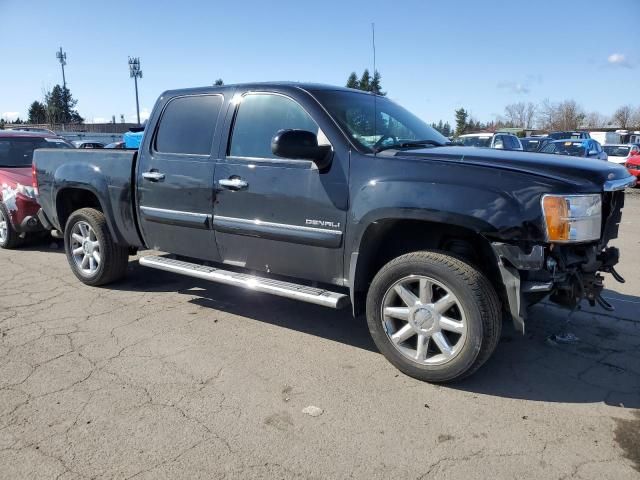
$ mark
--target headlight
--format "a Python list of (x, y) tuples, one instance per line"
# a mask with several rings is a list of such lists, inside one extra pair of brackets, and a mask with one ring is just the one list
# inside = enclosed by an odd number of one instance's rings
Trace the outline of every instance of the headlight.
[(601, 231), (602, 203), (600, 194), (592, 195), (544, 195), (542, 199), (542, 206), (544, 214), (548, 241), (561, 243), (590, 241), (599, 239)]
[(33, 199), (37, 198), (36, 197), (34, 188), (30, 186), (26, 186), (19, 183), (16, 186), (16, 192)]

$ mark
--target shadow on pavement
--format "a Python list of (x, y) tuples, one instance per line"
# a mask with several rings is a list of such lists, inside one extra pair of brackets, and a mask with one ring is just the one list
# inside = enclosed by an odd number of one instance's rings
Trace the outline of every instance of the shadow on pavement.
[[(640, 319), (630, 316), (631, 308), (637, 312), (640, 298), (606, 290), (605, 295), (620, 311), (609, 313), (597, 308), (586, 308), (569, 316), (569, 312), (550, 304), (541, 304), (531, 308), (525, 337), (516, 333), (509, 322), (504, 324), (502, 339), (491, 359), (470, 378), (449, 386), (451, 388), (483, 394), (509, 398), (551, 402), (584, 403), (604, 402), (611, 405), (640, 409)], [(197, 297), (188, 301), (194, 304), (327, 339), (370, 351), (377, 351), (370, 337), (364, 318), (353, 319), (350, 310), (334, 311), (322, 307), (158, 271), (150, 272), (132, 261), (127, 281), (110, 287), (121, 290), (163, 292), (174, 292)], [(574, 344), (551, 343), (548, 336), (569, 331), (580, 339)]]

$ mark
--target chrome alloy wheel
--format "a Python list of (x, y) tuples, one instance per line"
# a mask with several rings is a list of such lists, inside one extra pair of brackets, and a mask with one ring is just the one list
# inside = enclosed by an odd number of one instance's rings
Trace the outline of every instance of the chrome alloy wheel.
[(6, 240), (8, 236), (8, 219), (6, 219), (2, 210), (0, 208), (0, 243), (4, 243)]
[(99, 268), (101, 261), (101, 257), (100, 246), (95, 233), (91, 227), (87, 222), (81, 221), (73, 226), (71, 234), (71, 250), (74, 261), (78, 269), (86, 276), (93, 276)]
[(383, 298), (381, 316), (384, 330), (394, 347), (404, 356), (412, 361), (422, 365), (441, 365), (447, 363), (457, 356), (463, 346), (467, 336), (467, 321), (461, 303), (449, 288), (432, 278), (418, 275), (412, 275), (399, 280), (388, 289)]

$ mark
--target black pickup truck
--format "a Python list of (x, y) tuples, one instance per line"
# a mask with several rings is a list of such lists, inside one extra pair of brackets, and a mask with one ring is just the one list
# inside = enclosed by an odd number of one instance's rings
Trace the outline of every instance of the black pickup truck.
[(385, 357), (406, 374), (428, 381), (444, 382), (470, 375), (488, 359), (498, 343), (504, 316), (512, 319), (517, 330), (524, 332), (527, 307), (544, 298), (571, 308), (584, 299), (610, 308), (601, 296), (603, 272), (615, 273), (618, 251), (606, 244), (617, 235), (626, 187), (636, 182), (623, 167), (607, 162), (550, 155), (453, 146), (444, 137), (408, 111), (384, 97), (343, 88), (293, 83), (266, 83), (167, 91), (157, 101), (138, 152), (41, 150), (35, 152), (34, 167), (43, 224), (64, 233), (66, 253), (74, 274), (87, 285), (104, 285), (124, 277), (130, 255), (149, 248), (166, 254), (141, 256), (141, 265), (335, 308), (352, 307), (355, 316), (364, 311), (373, 340)]

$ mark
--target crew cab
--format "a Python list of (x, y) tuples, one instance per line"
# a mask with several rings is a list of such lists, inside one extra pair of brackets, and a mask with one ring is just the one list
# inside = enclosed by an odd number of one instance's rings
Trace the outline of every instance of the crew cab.
[(335, 308), (351, 307), (355, 316), (364, 311), (373, 340), (385, 357), (404, 373), (426, 381), (447, 382), (472, 374), (492, 355), (500, 337), (504, 311), (521, 333), (525, 331), (527, 306), (546, 297), (571, 308), (584, 299), (610, 308), (601, 295), (604, 271), (614, 273), (619, 251), (607, 245), (617, 234), (625, 188), (636, 181), (621, 165), (587, 159), (579, 163), (560, 156), (453, 146), (443, 135), (388, 98), (346, 88), (292, 83), (264, 83), (166, 91), (156, 103), (138, 151), (37, 150), (34, 165), (43, 222), (64, 234), (66, 255), (74, 275), (87, 285), (105, 285), (124, 277), (130, 254), (150, 248), (164, 254), (143, 253), (139, 261), (144, 266)]

